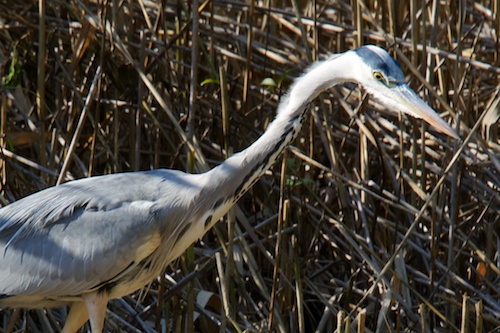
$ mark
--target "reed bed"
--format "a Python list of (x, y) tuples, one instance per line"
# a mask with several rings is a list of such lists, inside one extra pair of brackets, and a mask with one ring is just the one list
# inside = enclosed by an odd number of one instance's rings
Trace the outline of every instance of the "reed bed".
[[(340, 86), (323, 93), (314, 103), (299, 137), (274, 167), (243, 197), (229, 215), (146, 289), (110, 303), (105, 331), (120, 332), (500, 332), (500, 144), (499, 140), (500, 6), (498, 1), (294, 1), (124, 1), (0, 0), (1, 125), (0, 130), (0, 199), (3, 205), (52, 185), (73, 179), (111, 173), (165, 167), (200, 173), (222, 162), (227, 156), (250, 145), (273, 119), (279, 101), (294, 78), (312, 61), (365, 44), (376, 44), (388, 49), (400, 63), (411, 87), (459, 131), (462, 141), (453, 140), (410, 118), (389, 114), (375, 104), (355, 85)], [(67, 309), (0, 310), (0, 332), (59, 332)]]

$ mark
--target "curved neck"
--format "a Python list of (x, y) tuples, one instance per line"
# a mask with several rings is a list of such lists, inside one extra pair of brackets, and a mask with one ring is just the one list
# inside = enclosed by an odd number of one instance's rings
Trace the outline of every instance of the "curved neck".
[(276, 160), (290, 142), (294, 140), (301, 128), (308, 105), (321, 91), (347, 80), (348, 69), (352, 71), (341, 54), (333, 56), (325, 61), (316, 63), (301, 77), (296, 79), (289, 92), (280, 102), (276, 118), (268, 127), (262, 136), (246, 149), (232, 156), (218, 166), (207, 172), (208, 186), (214, 193), (214, 215), (221, 216), (226, 213), (230, 206), (240, 198), (262, 175)]

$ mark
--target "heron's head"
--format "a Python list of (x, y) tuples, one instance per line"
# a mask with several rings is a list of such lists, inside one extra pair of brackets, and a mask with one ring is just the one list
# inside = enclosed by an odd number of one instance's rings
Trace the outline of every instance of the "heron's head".
[(455, 131), (427, 104), (406, 84), (404, 76), (399, 65), (386, 51), (379, 47), (372, 45), (367, 45), (352, 51), (347, 52), (353, 64), (351, 78), (356, 82), (362, 85), (373, 98), (389, 110), (397, 112), (401, 112), (414, 117), (422, 119), (440, 131), (454, 138), (459, 138)]

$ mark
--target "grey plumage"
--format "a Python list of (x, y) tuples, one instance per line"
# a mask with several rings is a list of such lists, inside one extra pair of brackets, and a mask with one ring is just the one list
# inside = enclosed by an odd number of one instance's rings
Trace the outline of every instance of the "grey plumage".
[[(6, 302), (22, 307), (29, 307), (44, 299), (45, 306), (57, 305), (62, 302), (52, 300), (72, 301), (81, 293), (116, 284), (117, 280), (133, 279), (126, 276), (139, 265), (147, 266), (138, 250), (144, 244), (148, 244), (156, 234), (163, 239), (162, 246), (167, 247), (164, 252), (167, 256), (163, 258), (150, 257), (145, 260), (161, 260), (169, 262), (173, 259), (168, 256), (182, 231), (181, 221), (199, 219), (199, 202), (196, 193), (201, 193), (201, 184), (198, 176), (171, 170), (155, 170), (146, 172), (124, 173), (78, 180), (39, 192), (11, 204), (0, 210), (0, 249), (4, 249), (1, 261), (10, 263), (0, 269), (1, 294), (14, 296), (10, 299), (0, 300), (0, 305)], [(152, 280), (160, 271), (150, 272)], [(36, 294), (35, 299), (30, 298), (30, 294)], [(168, 190), (176, 187), (176, 192)], [(134, 184), (131, 192), (130, 184)]]
[(89, 317), (93, 333), (102, 331), (107, 300), (127, 295), (149, 283), (222, 217), (229, 209), (264, 173), (299, 132), (309, 103), (322, 91), (337, 84), (352, 82), (360, 84), (378, 101), (389, 109), (419, 117), (455, 139), (459, 135), (406, 85), (400, 68), (387, 52), (375, 46), (366, 46), (354, 51), (348, 51), (312, 65), (292, 86), (288, 95), (281, 101), (276, 118), (261, 137), (249, 147), (206, 173), (194, 175), (172, 170), (161, 170), (116, 174), (77, 180), (41, 191), (0, 209), (0, 307), (45, 307), (72, 304), (63, 332), (75, 332)]

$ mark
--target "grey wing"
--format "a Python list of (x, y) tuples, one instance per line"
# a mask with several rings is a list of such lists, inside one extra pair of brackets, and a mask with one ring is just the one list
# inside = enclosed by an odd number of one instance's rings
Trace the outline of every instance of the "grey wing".
[[(157, 199), (161, 197), (157, 192), (162, 178), (151, 172), (104, 176), (76, 181), (42, 191), (0, 209), (0, 295), (36, 295), (42, 297), (51, 297), (69, 295), (78, 295), (114, 278), (136, 262), (143, 259), (156, 249), (160, 241), (161, 227), (157, 220), (156, 212), (159, 205)], [(167, 208), (160, 206), (163, 212)]]

